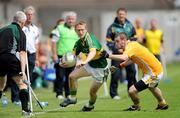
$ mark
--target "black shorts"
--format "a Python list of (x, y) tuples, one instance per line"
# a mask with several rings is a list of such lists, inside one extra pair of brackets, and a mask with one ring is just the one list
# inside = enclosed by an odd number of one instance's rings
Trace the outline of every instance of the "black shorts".
[(20, 62), (16, 56), (13, 54), (7, 53), (5, 54), (0, 54), (0, 76), (4, 76), (6, 75), (10, 77), (18, 75), (21, 70)]
[[(140, 81), (139, 81), (136, 83), (134, 85), (138, 92), (142, 91), (150, 87), (149, 86), (149, 85), (144, 83), (141, 79)], [(157, 83), (154, 87), (154, 88), (158, 86), (158, 85)]]

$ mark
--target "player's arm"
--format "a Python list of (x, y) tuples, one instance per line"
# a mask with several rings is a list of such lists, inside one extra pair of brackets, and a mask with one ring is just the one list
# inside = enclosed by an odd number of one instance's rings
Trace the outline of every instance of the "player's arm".
[(128, 60), (124, 61), (121, 63), (119, 65), (120, 68), (123, 68), (133, 63), (130, 59), (126, 59)]
[(88, 63), (89, 62), (95, 57), (96, 53), (96, 48), (91, 48), (90, 51), (87, 56), (86, 60), (82, 61), (83, 60), (79, 60), (76, 65), (77, 69), (78, 68)]
[(85, 64), (92, 60), (95, 56), (96, 54), (96, 48), (92, 48), (88, 51), (90, 51), (88, 54), (88, 55), (85, 61), (84, 62)]
[(127, 54), (122, 54), (118, 55), (110, 54), (108, 58), (114, 60), (119, 60), (117, 61), (121, 60), (119, 61), (125, 61), (129, 60), (129, 58)]

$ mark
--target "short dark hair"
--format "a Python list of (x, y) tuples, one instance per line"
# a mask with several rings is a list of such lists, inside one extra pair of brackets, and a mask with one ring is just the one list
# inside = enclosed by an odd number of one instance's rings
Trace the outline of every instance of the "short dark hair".
[(121, 7), (117, 9), (116, 13), (119, 13), (119, 11), (123, 11), (127, 13), (127, 10), (124, 8)]

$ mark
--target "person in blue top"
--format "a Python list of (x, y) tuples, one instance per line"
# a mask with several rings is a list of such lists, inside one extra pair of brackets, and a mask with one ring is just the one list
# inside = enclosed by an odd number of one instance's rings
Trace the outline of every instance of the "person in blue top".
[[(121, 32), (125, 32), (127, 35), (129, 39), (133, 40), (136, 38), (133, 38), (135, 34), (136, 34), (135, 29), (131, 22), (126, 18), (127, 12), (125, 8), (119, 8), (116, 12), (117, 15), (114, 21), (109, 27), (107, 30), (106, 39), (108, 48), (112, 51), (113, 54), (119, 54), (123, 52), (123, 50), (121, 49), (117, 49), (115, 46), (114, 40), (116, 35)], [(111, 77), (110, 88), (110, 95), (113, 99), (117, 100), (121, 98), (120, 97), (118, 94), (118, 91), (117, 91), (119, 79), (122, 79), (122, 70), (118, 69), (116, 72), (112, 73)], [(128, 83), (128, 89), (132, 84), (136, 82), (136, 78), (135, 77), (136, 73), (135, 66), (133, 63), (125, 68), (126, 69), (127, 77), (126, 76)], [(118, 66), (120, 62), (112, 60), (111, 65), (116, 67)], [(123, 80), (120, 81), (123, 82)]]

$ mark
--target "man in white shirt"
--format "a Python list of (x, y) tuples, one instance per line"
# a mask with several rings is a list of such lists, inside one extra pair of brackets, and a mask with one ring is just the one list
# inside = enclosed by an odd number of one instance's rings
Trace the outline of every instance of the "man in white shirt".
[(39, 35), (39, 31), (37, 26), (32, 23), (33, 18), (35, 11), (34, 7), (30, 6), (29, 6), (25, 8), (24, 11), (27, 17), (27, 18), (24, 28), (23, 26), (23, 30), (26, 36), (27, 42), (26, 40), (27, 50), (28, 56), (29, 72), (31, 82), (33, 82), (32, 77), (32, 75), (35, 65), (38, 66), (38, 57), (37, 53), (36, 53), (38, 49)]

